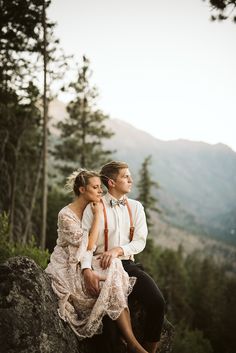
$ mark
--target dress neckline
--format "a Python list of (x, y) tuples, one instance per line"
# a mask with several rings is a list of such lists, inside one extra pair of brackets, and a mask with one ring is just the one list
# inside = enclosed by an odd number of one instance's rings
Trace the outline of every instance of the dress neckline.
[(79, 217), (69, 206), (69, 205), (64, 206), (68, 209), (69, 209), (69, 210), (81, 223), (82, 221)]

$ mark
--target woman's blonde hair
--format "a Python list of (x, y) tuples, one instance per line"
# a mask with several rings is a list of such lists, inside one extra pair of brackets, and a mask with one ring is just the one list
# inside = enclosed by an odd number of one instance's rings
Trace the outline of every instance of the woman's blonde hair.
[(65, 185), (65, 189), (69, 192), (71, 192), (73, 191), (76, 196), (80, 196), (80, 192), (79, 188), (82, 187), (86, 187), (89, 183), (89, 179), (93, 177), (99, 177), (100, 179), (100, 174), (96, 171), (91, 171), (83, 168), (79, 168), (71, 173), (68, 177)]

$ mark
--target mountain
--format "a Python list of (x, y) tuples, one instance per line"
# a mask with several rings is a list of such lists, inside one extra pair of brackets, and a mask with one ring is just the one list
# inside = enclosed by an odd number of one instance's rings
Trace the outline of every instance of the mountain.
[[(151, 174), (154, 180), (158, 181), (160, 188), (155, 193), (159, 201), (159, 206), (162, 210), (161, 220), (170, 225), (179, 228), (183, 228), (191, 232), (204, 234), (236, 245), (236, 153), (226, 145), (220, 144), (211, 145), (206, 143), (183, 140), (165, 141), (160, 140), (145, 132), (134, 127), (126, 122), (116, 119), (108, 119), (107, 126), (116, 133), (112, 138), (104, 142), (104, 147), (115, 151), (114, 159), (127, 161), (132, 172), (135, 183), (138, 179), (138, 172), (145, 157), (152, 154)], [(50, 108), (50, 113), (53, 117), (51, 125), (66, 116), (65, 106), (60, 102), (54, 101)], [(53, 135), (59, 134), (54, 128)], [(137, 193), (134, 187), (133, 196)]]
[[(139, 130), (128, 124), (122, 121), (110, 119), (108, 125), (116, 134), (112, 139), (104, 143), (106, 147), (110, 148), (115, 147), (117, 151), (115, 158), (128, 161), (132, 171), (136, 176), (144, 158), (151, 153), (152, 157), (152, 166), (151, 171), (154, 179), (158, 181), (161, 186), (161, 190), (157, 194), (167, 219), (170, 223), (180, 226), (187, 227), (190, 231), (199, 230), (210, 235), (221, 237), (227, 236), (227, 240), (235, 242), (236, 221), (235, 217), (236, 205), (236, 153), (227, 146), (222, 144), (210, 145), (206, 143), (183, 140), (169, 141), (162, 141), (157, 139), (149, 134)], [(230, 217), (231, 223), (226, 221)], [(225, 223), (221, 223), (225, 218)]]

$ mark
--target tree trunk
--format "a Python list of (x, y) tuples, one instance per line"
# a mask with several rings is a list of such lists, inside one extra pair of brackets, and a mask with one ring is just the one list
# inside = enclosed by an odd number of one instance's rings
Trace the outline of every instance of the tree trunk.
[(29, 233), (30, 223), (31, 225), (31, 219), (34, 208), (38, 190), (39, 183), (41, 175), (41, 171), (43, 162), (42, 153), (41, 153), (39, 162), (38, 167), (35, 183), (33, 192), (30, 205), (29, 211), (27, 212), (26, 219), (25, 228), (22, 239), (22, 244), (26, 244), (27, 240), (27, 237)]
[(84, 168), (86, 167), (86, 163), (85, 152), (86, 154), (85, 147), (86, 131), (85, 122), (86, 118), (85, 107), (85, 96), (82, 101), (82, 108), (81, 106), (82, 114), (82, 148), (80, 162), (81, 160), (81, 167)]
[(5, 147), (8, 141), (9, 137), (9, 131), (5, 130), (4, 129), (5, 136), (2, 140), (1, 145), (1, 149), (0, 158), (1, 156), (0, 164), (0, 168), (1, 168), (4, 161), (5, 153)]
[(20, 143), (18, 139), (16, 147), (14, 150), (15, 163), (14, 164), (12, 169), (11, 188), (10, 206), (9, 211), (9, 240), (11, 243), (14, 239), (14, 232), (15, 212), (15, 202), (16, 190), (17, 172), (17, 168), (18, 154), (20, 147)]
[(46, 11), (45, 0), (43, 3), (43, 30), (44, 42), (43, 51), (44, 73), (44, 82), (43, 105), (43, 177), (42, 175), (43, 182), (42, 205), (42, 222), (41, 237), (41, 241), (40, 245), (42, 249), (45, 249), (46, 239), (46, 231), (47, 209), (47, 195), (48, 191), (47, 186), (47, 135), (48, 115), (47, 88), (47, 49), (46, 26)]

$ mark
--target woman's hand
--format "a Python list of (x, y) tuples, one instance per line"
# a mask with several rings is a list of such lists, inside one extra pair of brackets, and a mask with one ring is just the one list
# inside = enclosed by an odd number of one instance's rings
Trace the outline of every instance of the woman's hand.
[(89, 205), (91, 205), (91, 207), (93, 215), (99, 215), (101, 214), (103, 210), (103, 206), (102, 202), (93, 202)]
[(105, 280), (105, 277), (98, 274), (92, 270), (88, 268), (87, 268), (83, 270), (84, 281), (86, 290), (92, 297), (98, 297), (100, 292), (100, 287), (99, 282)]
[(99, 226), (102, 213), (103, 209), (103, 205), (102, 202), (94, 202), (90, 204), (93, 215), (93, 219), (91, 228), (89, 232), (89, 236), (87, 250), (93, 250), (98, 238), (99, 230)]

